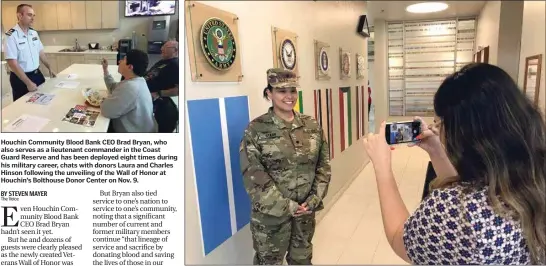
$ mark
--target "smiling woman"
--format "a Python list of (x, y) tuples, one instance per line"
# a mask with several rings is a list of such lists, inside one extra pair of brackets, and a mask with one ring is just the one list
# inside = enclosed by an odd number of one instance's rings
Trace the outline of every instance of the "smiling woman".
[[(312, 240), (315, 229), (315, 212), (324, 209), (322, 201), (327, 194), (331, 173), (328, 145), (321, 129), (316, 120), (293, 110), (297, 100), (297, 90), (299, 86), (296, 75), (288, 70), (277, 68), (267, 70), (268, 85), (264, 90), (264, 98), (271, 100), (272, 104), (267, 113), (253, 120), (246, 128), (240, 146), (240, 164), (245, 188), (251, 199), (251, 220), (250, 225), (255, 249), (254, 264), (282, 264), (285, 254), (288, 264), (311, 264), (312, 252)], [(293, 186), (297, 182), (299, 186)]]

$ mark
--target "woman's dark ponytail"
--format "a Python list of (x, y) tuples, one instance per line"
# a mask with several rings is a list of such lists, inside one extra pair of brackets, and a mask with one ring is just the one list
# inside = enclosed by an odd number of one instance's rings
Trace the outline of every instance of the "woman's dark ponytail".
[(272, 87), (268, 84), (268, 85), (265, 89), (264, 87), (263, 93), (263, 97), (264, 99), (269, 100), (268, 96), (267, 91), (271, 91)]

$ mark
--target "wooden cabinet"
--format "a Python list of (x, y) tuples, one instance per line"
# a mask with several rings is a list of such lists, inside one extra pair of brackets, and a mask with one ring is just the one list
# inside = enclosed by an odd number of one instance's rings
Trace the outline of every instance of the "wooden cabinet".
[(71, 65), (74, 64), (85, 64), (85, 62), (84, 55), (71, 55), (70, 57)]
[[(48, 54), (50, 53), (46, 54), (47, 60), (49, 62), (51, 69), (53, 72), (58, 73), (57, 60), (57, 58), (55, 54)], [(45, 77), (50, 77), (48, 69), (41, 63), (39, 68)]]
[(58, 72), (62, 72), (63, 71), (67, 68), (72, 65), (72, 55), (62, 55), (58, 54), (60, 55), (56, 55), (57, 59), (57, 66)]
[(89, 29), (101, 29), (102, 27), (102, 5), (101, 1), (85, 1), (86, 7), (86, 28)]
[(42, 8), (42, 3), (40, 2), (31, 2), (31, 4), (33, 7), (35, 14), (34, 22), (32, 27), (33, 27), (35, 30), (40, 31), (44, 30), (44, 26), (43, 22), (45, 18), (45, 15)]
[(72, 29), (72, 24), (71, 7), (70, 2), (65, 1), (67, 2), (60, 2), (56, 4), (57, 10), (57, 14), (58, 30), (67, 30)]
[(116, 1), (101, 1), (102, 6), (102, 28), (105, 29), (109, 29), (118, 28), (119, 22), (119, 8), (120, 2)]
[[(33, 27), (35, 30), (42, 31), (79, 30), (90, 29), (115, 29), (119, 27), (120, 11), (120, 5), (125, 2), (112, 0), (104, 0), (102, 1), (28, 1), (27, 3), (31, 4), (36, 14), (35, 21)], [(1, 21), (5, 32), (17, 24), (16, 6), (21, 2), (9, 1), (2, 1), (2, 6)]]
[(2, 17), (1, 19), (4, 30), (5, 31), (7, 31), (13, 27), (17, 24), (17, 17), (16, 13), (17, 3), (10, 2), (8, 1), (2, 1), (2, 11), (1, 13)]
[[(46, 53), (46, 56), (50, 65), (52, 71), (58, 74), (73, 64), (95, 64), (100, 65), (103, 58), (107, 60), (109, 65), (117, 65), (116, 54), (70, 54), (50, 53)], [(49, 77), (49, 72), (46, 67), (42, 64), (40, 64), (40, 69), (45, 77)]]
[(43, 1), (41, 6), (43, 15), (43, 19), (41, 22), (43, 27), (43, 31), (53, 30), (57, 30), (59, 29), (58, 22), (57, 2), (52, 1), (51, 3), (43, 3)]
[(117, 55), (115, 54), (90, 54), (86, 55), (85, 56), (85, 64), (101, 64), (103, 58), (107, 60), (109, 65), (117, 65), (117, 59), (116, 61)]
[(83, 1), (70, 1), (71, 20), (72, 28), (73, 29), (77, 30), (78, 29), (87, 29), (86, 24), (86, 3)]

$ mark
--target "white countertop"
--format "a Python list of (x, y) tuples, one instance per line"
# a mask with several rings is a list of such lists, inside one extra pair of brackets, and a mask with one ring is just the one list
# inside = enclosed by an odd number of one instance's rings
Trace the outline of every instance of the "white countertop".
[(73, 48), (73, 46), (44, 46), (44, 52), (47, 53), (69, 54), (73, 55), (74, 54), (79, 54), (83, 55), (90, 54), (105, 54), (116, 55), (118, 51), (102, 50), (91, 50), (87, 49), (87, 46), (83, 47), (88, 50), (81, 52), (59, 52), (60, 50), (68, 48)]
[[(45, 83), (40, 86), (37, 91), (56, 95), (48, 105), (25, 103), (35, 92), (30, 92), (16, 101), (2, 109), (1, 115), (2, 121), (2, 132), (4, 132), (4, 128), (16, 119), (25, 114), (50, 119), (49, 123), (42, 128), (40, 132), (107, 132), (110, 119), (104, 117), (100, 114), (92, 128), (63, 121), (62, 120), (69, 110), (77, 105), (85, 105), (85, 100), (82, 95), (82, 89), (87, 88), (106, 90), (106, 86), (104, 82), (103, 75), (102, 66), (97, 64), (73, 64), (53, 78), (47, 79)], [(66, 80), (67, 74), (78, 74), (77, 79), (71, 81), (81, 82), (76, 89), (56, 88), (55, 85), (62, 81)], [(118, 65), (111, 65), (107, 68), (117, 82), (122, 77), (117, 71)], [(93, 108), (97, 111), (101, 109)], [(88, 106), (89, 110), (93, 107)]]

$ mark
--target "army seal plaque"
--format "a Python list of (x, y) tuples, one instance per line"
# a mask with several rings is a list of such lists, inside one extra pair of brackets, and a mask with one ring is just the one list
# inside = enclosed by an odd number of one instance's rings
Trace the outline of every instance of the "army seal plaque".
[(280, 46), (281, 62), (284, 68), (288, 70), (294, 70), (296, 65), (296, 51), (295, 46), (291, 40), (289, 39), (284, 39)]
[(220, 18), (209, 18), (203, 25), (201, 29), (201, 45), (204, 54), (211, 66), (218, 70), (222, 71), (229, 70), (235, 61), (237, 49), (235, 39), (231, 30)]
[(329, 60), (328, 55), (326, 51), (326, 48), (322, 47), (319, 54), (319, 62), (318, 62), (321, 73), (325, 75), (328, 74), (329, 68)]

